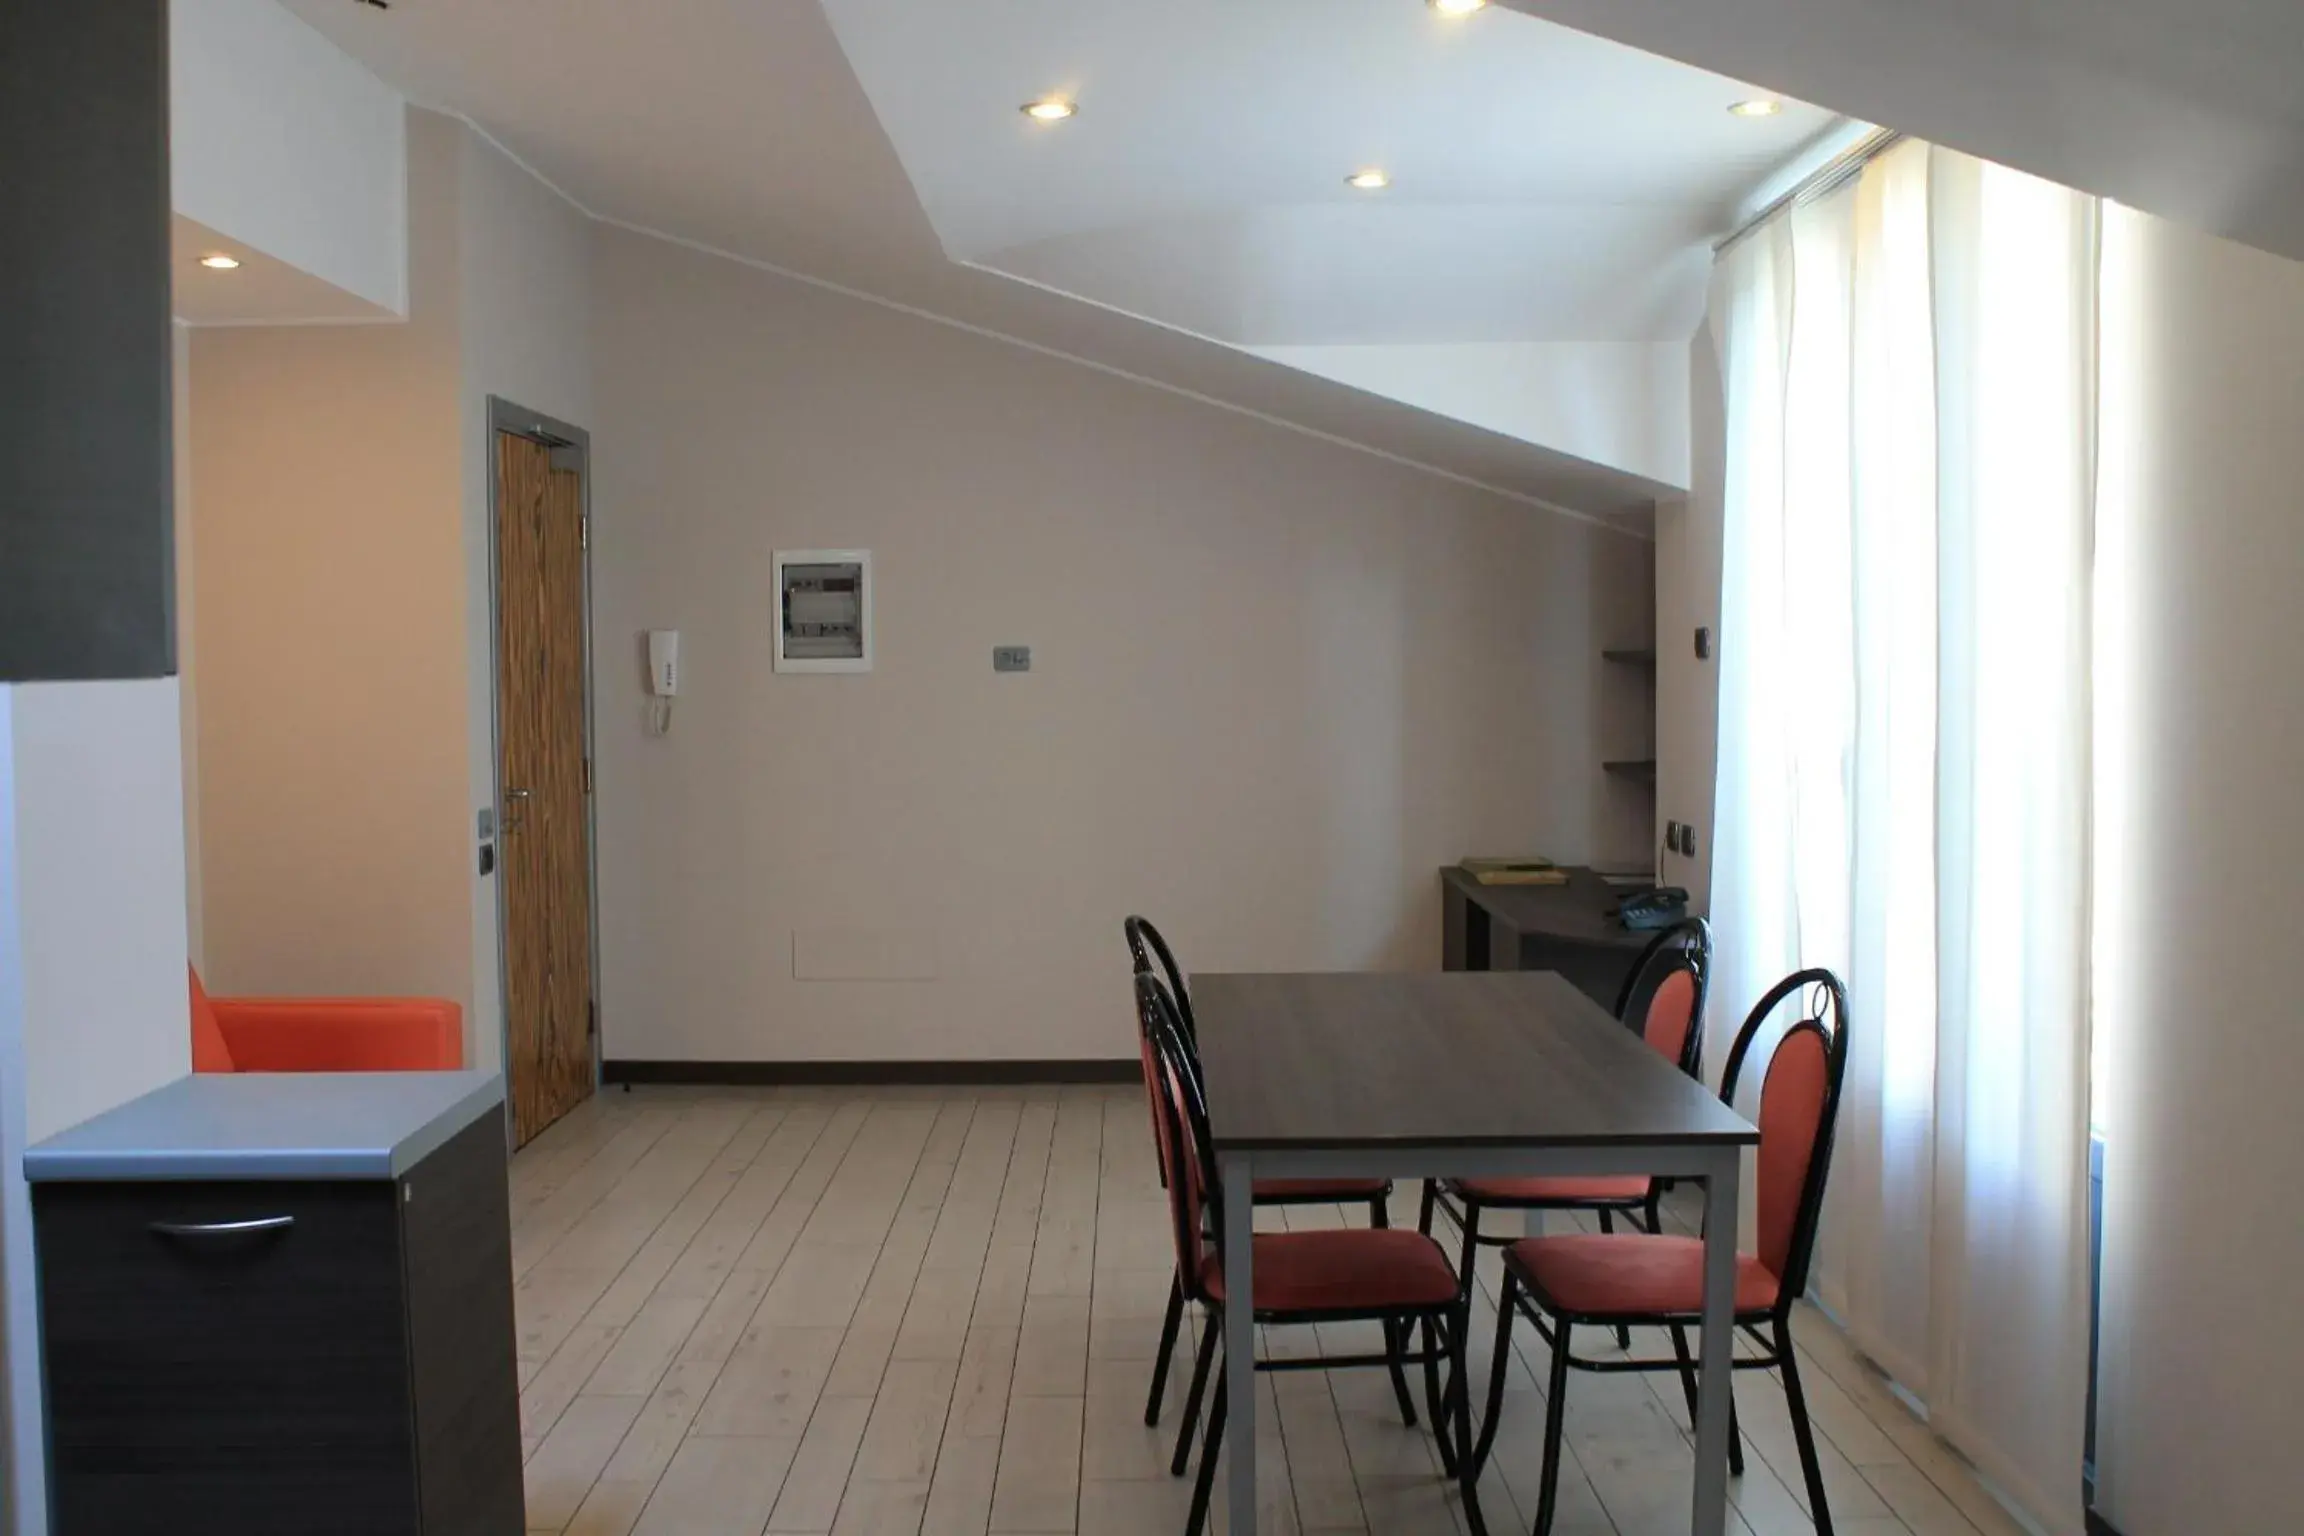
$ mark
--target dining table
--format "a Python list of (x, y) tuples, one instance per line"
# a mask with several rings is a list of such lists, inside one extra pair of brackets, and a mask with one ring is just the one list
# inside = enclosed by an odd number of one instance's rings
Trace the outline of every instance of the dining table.
[[(1756, 1128), (1556, 972), (1200, 974), (1191, 981), (1205, 1099), (1223, 1197), (1220, 1248), (1231, 1294), (1254, 1296), (1251, 1182), (1265, 1178), (1380, 1176), (1395, 1178), (1640, 1174), (1699, 1182), (1705, 1187), (1704, 1280), (1692, 1521), (1693, 1536), (1722, 1536), (1726, 1528), (1733, 1306), (1742, 1154), (1759, 1141)], [(1256, 1530), (1257, 1495), (1254, 1307), (1224, 1308), (1227, 1492), (1231, 1532)], [(1475, 1532), (1484, 1529), (1474, 1486), (1466, 1479), (1467, 1520)], [(1473, 1383), (1465, 1380), (1460, 1401), (1467, 1435)]]

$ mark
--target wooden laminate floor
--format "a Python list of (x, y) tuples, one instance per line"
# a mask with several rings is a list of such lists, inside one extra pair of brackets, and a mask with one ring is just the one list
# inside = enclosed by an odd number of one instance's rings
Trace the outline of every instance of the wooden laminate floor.
[[(1165, 1536), (1181, 1532), (1188, 1484), (1165, 1473), (1189, 1361), (1180, 1353), (1161, 1428), (1140, 1422), (1171, 1264), (1167, 1220), (1139, 1089), (1054, 1088), (650, 1090), (602, 1095), (544, 1134), (513, 1161), (514, 1252), (529, 1530), (583, 1536), (762, 1536), (762, 1532), (913, 1536), (998, 1533)], [(1453, 1533), (1464, 1526), (1427, 1434), (1401, 1425), (1382, 1371), (1262, 1376), (1262, 1532)], [(2018, 1527), (1819, 1317), (1803, 1317), (1800, 1337), (1836, 1523), (1843, 1536), (2018, 1536)], [(1572, 1376), (1559, 1536), (1679, 1536), (1687, 1530), (1691, 1453), (1679, 1387), (1671, 1376)], [(1772, 1374), (1740, 1376), (1738, 1402), (1753, 1456), (1735, 1495), (1737, 1536), (1810, 1531), (1783, 1398)], [(1505, 1424), (1481, 1495), (1493, 1531), (1526, 1531), (1532, 1523), (1543, 1406), (1541, 1341), (1520, 1328)], [(1353, 1352), (1370, 1346), (1350, 1328), (1268, 1331), (1267, 1350)], [(1366, 1219), (1330, 1208), (1258, 1217), (1303, 1226)], [(1494, 1319), (1492, 1261), (1473, 1342), (1484, 1363)], [(1395, 1195), (1395, 1222), (1413, 1223), (1414, 1190)]]

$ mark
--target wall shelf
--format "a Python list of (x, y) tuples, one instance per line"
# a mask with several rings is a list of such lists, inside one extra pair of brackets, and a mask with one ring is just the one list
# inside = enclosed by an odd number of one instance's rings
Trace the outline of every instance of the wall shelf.
[[(1652, 731), (1653, 693), (1656, 683), (1657, 650), (1652, 646), (1605, 647), (1600, 653), (1603, 662), (1629, 670), (1638, 676), (1628, 681), (1629, 686), (1637, 687), (1644, 681), (1643, 695), (1648, 699)], [(1637, 758), (1606, 760), (1601, 765), (1607, 774), (1623, 781), (1644, 786), (1652, 792), (1657, 783), (1657, 763), (1654, 755)], [(1623, 676), (1621, 672), (1611, 672), (1610, 676)]]

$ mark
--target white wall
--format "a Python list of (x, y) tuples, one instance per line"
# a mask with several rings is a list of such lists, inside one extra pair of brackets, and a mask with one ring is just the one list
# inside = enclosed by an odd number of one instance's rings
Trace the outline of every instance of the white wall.
[(2304, 1336), (2284, 1324), (2304, 1287), (2304, 1227), (2293, 1218), (2293, 1173), (2304, 1153), (2304, 1050), (2294, 952), (2294, 869), (2304, 861), (2304, 813), (2296, 789), (2304, 751), (2304, 610), (2298, 486), (2304, 485), (2304, 267), (2115, 208), (2106, 217), (2106, 510), (2101, 540), (2112, 571), (2101, 633), (2126, 706), (2112, 716), (2100, 755), (2120, 767), (2098, 817), (2126, 830), (2107, 850), (2098, 914), (2107, 1129), (2104, 1389), (2099, 1453), (2105, 1511), (2125, 1536), (2304, 1530), (2304, 1493), (2291, 1445)]
[(190, 426), (191, 340), (188, 330), (180, 321), (172, 327), (171, 368), (172, 494), (182, 790), (181, 795), (185, 843), (187, 946), (193, 965), (203, 964), (203, 908), (200, 882), (196, 632), (193, 611), (195, 597), (192, 537), (192, 487)]
[(180, 741), (176, 682), (172, 679), (0, 687), (0, 1262), (4, 1267), (9, 1494), (19, 1536), (47, 1530), (28, 1189), (20, 1171), (24, 1146), (186, 1074), (190, 1066)]
[(1672, 487), (1686, 487), (1689, 471), (1687, 348), (1667, 343), (1532, 342), (1494, 344), (1253, 346), (1246, 349), (1262, 357)]
[(430, 114), (414, 114), (411, 136), (412, 295), (406, 324), (195, 330), (191, 366), (194, 628), (198, 664), (200, 836), (206, 978), (219, 993), (426, 994), (471, 1001), (474, 965), (468, 788), (469, 729), (458, 221), (460, 125)]
[(561, 199), (458, 121), (420, 110), (410, 114), (412, 300), (406, 324), (198, 329), (191, 344), (193, 629), (199, 681), (201, 891), (208, 980), (220, 993), (411, 993), (452, 997), (466, 1007), (467, 1061), (491, 1068), (501, 1059), (494, 881), (477, 874), (475, 817), (493, 798), (487, 400), (494, 393), (580, 426), (590, 419), (589, 225)]
[[(461, 429), (465, 636), (469, 661), (466, 678), (468, 803), (473, 812), (496, 801), (490, 488), (495, 457), (487, 404), (492, 395), (579, 428), (592, 422), (590, 223), (568, 203), (476, 133), (462, 130), (460, 137), (459, 226), (462, 338), (460, 421)], [(468, 854), (474, 953), (470, 1033), (479, 1050), (474, 1063), (493, 1065), (500, 1059), (502, 1028), (500, 938), (494, 877), (479, 876), (475, 859)]]
[[(1437, 865), (1480, 849), (1640, 857), (1648, 843), (1645, 795), (1609, 782), (1597, 765), (1624, 733), (1646, 734), (1645, 699), (1608, 686), (1597, 651), (1651, 633), (1648, 545), (1065, 362), (622, 232), (601, 230), (596, 253), (594, 572), (604, 1035), (611, 1059), (1117, 1058), (1133, 1050), (1118, 924), (1132, 908), (1154, 915), (1197, 968), (1433, 966), (1439, 955)], [(770, 552), (831, 545), (874, 550), (878, 669), (864, 678), (773, 674)], [(671, 736), (644, 737), (640, 632), (680, 627), (686, 675)], [(994, 676), (990, 647), (1034, 646), (1029, 675)], [(852, 980), (796, 981), (795, 946)]]
[(394, 313), (407, 312), (404, 99), (272, 0), (177, 0), (171, 7), (171, 155), (174, 211)]
[[(1718, 720), (1718, 645), (1728, 642), (1719, 633), (1724, 462), (1724, 406), (1719, 365), (1709, 328), (1700, 331), (1688, 347), (1688, 405), (1691, 445), (1688, 495), (1659, 501), (1656, 520), (1658, 818), (1688, 822), (1696, 828), (1696, 856), (1666, 856), (1663, 877), (1692, 891), (1698, 911), (1709, 911)], [(1695, 655), (1694, 632), (1699, 626), (1713, 631), (1713, 659)]]
[(17, 824), (15, 832), (25, 1014), (26, 1138), (34, 1142), (190, 1071), (177, 683), (168, 679), (16, 687), (13, 712)]

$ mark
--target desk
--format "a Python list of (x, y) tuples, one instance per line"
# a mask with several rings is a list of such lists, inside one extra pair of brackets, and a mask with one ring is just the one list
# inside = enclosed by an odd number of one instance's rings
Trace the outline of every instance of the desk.
[(1443, 969), (1451, 971), (1558, 971), (1605, 1008), (1613, 1008), (1626, 976), (1654, 933), (1628, 930), (1611, 915), (1624, 894), (1589, 868), (1567, 867), (1565, 886), (1484, 886), (1457, 865), (1440, 870), (1443, 898)]
[[(1395, 1178), (1633, 1173), (1706, 1180), (1709, 1189), (1694, 1536), (1722, 1536), (1726, 1517), (1729, 1369), (1740, 1150), (1757, 1142), (1757, 1132), (1556, 973), (1201, 975), (1192, 984), (1211, 1131), (1224, 1193), (1222, 1248), (1231, 1294), (1253, 1296), (1250, 1181), (1263, 1177), (1387, 1176)], [(1255, 1529), (1254, 1308), (1225, 1308), (1230, 1529), (1243, 1535)]]

